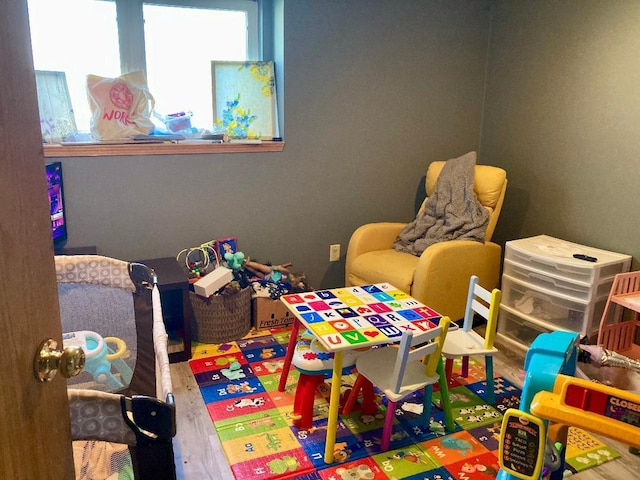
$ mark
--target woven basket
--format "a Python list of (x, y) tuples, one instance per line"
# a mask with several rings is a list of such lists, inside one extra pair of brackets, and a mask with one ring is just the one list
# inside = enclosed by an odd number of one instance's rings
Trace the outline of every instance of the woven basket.
[(194, 322), (193, 335), (195, 340), (200, 343), (217, 344), (238, 340), (245, 336), (251, 328), (251, 287), (246, 287), (236, 294), (228, 295), (213, 295), (208, 298), (201, 297), (193, 292), (189, 292), (190, 300), (194, 314)]

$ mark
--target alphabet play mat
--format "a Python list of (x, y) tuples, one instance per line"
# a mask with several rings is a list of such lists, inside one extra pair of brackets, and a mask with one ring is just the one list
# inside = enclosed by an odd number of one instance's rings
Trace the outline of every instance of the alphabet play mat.
[[(215, 345), (195, 344), (190, 365), (236, 480), (297, 479), (338, 480), (344, 479), (469, 480), (495, 478), (498, 468), (498, 440), (503, 413), (510, 407), (518, 408), (521, 390), (496, 373), (495, 384), (496, 403), (493, 407), (484, 402), (485, 376), (483, 363), (471, 359), (468, 378), (456, 377), (451, 380), (450, 393), (457, 431), (445, 435), (443, 414), (439, 407), (439, 393), (435, 390), (430, 431), (420, 425), (422, 394), (417, 393), (398, 404), (395, 426), (389, 451), (379, 452), (379, 439), (384, 417), (384, 405), (380, 405), (378, 415), (364, 415), (357, 409), (348, 416), (340, 415), (336, 439), (336, 461), (329, 465), (324, 463), (323, 457), (326, 434), (330, 378), (326, 380), (315, 396), (313, 427), (307, 430), (297, 429), (290, 419), (298, 374), (292, 367), (285, 392), (279, 392), (277, 388), (291, 329), (275, 329), (253, 332), (239, 341)], [(579, 472), (619, 457), (618, 453), (587, 432), (571, 427), (566, 452), (566, 474)], [(353, 385), (356, 375), (342, 376), (342, 390), (346, 391)]]

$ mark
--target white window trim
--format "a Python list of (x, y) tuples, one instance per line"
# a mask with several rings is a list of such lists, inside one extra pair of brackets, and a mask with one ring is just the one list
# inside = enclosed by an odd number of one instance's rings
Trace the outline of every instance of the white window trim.
[(253, 153), (260, 153), (283, 152), (285, 141), (263, 141), (259, 144), (186, 142), (154, 144), (85, 144), (71, 145), (43, 144), (44, 156), (48, 158), (83, 157), (133, 156), (150, 155), (179, 155), (212, 154)]
[(121, 72), (125, 73), (135, 71), (142, 71), (146, 74), (145, 44), (143, 22), (143, 4), (201, 8), (243, 11), (247, 13), (247, 60), (261, 60), (261, 54), (262, 48), (260, 44), (259, 29), (259, 9), (257, 0), (118, 0), (109, 0), (116, 3), (119, 36), (120, 40)]

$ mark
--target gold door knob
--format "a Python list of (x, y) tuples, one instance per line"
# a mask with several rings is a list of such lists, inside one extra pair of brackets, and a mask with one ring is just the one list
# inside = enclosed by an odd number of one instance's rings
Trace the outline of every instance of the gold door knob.
[(57, 349), (57, 342), (52, 339), (47, 339), (42, 342), (34, 360), (34, 373), (37, 379), (41, 382), (50, 381), (56, 374), (58, 370), (63, 377), (68, 378), (78, 375), (84, 367), (86, 357), (82, 348), (73, 346), (67, 347), (61, 351)]

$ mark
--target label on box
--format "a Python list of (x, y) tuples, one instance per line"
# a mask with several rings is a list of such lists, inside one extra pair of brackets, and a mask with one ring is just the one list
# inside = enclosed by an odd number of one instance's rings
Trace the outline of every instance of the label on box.
[(265, 297), (257, 297), (253, 299), (253, 319), (254, 327), (258, 330), (293, 325), (294, 316), (284, 304), (279, 300), (275, 300)]

